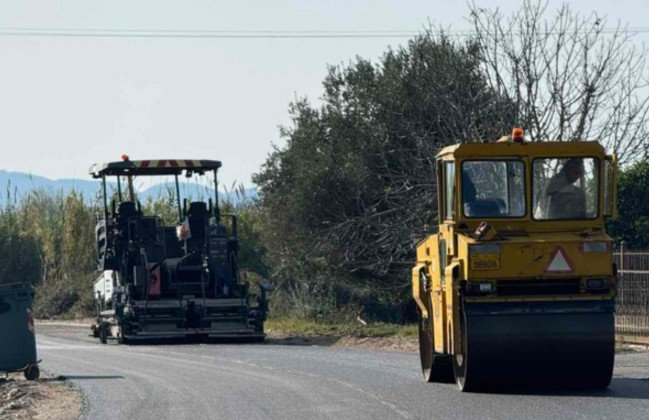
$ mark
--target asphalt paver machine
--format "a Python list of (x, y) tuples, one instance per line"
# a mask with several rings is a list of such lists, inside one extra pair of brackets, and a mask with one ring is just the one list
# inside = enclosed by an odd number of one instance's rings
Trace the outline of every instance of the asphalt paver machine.
[(492, 143), (469, 143), (446, 147), (437, 155), (437, 173), (439, 209), (439, 229), (417, 245), (417, 263), (412, 271), (412, 290), (419, 312), (420, 365), (427, 381), (456, 381), (462, 391), (521, 386), (604, 388), (609, 385), (613, 372), (615, 340), (614, 321), (614, 299), (616, 292), (616, 269), (613, 259), (613, 241), (605, 232), (605, 220), (616, 217), (615, 161), (598, 142), (525, 142), (522, 130), (516, 129), (511, 135)]
[[(227, 338), (260, 341), (264, 338), (264, 323), (268, 309), (267, 294), (271, 287), (263, 283), (258, 294), (251, 294), (247, 283), (240, 280), (238, 261), (239, 244), (237, 236), (237, 218), (233, 215), (222, 215), (219, 207), (217, 173), (222, 163), (211, 160), (181, 160), (177, 159), (132, 161), (124, 154), (121, 161), (93, 165), (90, 170), (91, 177), (101, 180), (103, 193), (103, 216), (98, 214), (96, 229), (97, 258), (100, 274), (94, 285), (97, 307), (97, 320), (92, 326), (93, 334), (103, 343), (115, 338), (120, 343), (152, 339), (195, 338)], [(141, 205), (136, 199), (133, 182), (135, 177), (174, 177), (178, 218), (177, 223), (165, 224), (160, 216), (144, 213)], [(206, 202), (181, 199), (179, 176), (190, 178), (213, 174), (214, 196)]]

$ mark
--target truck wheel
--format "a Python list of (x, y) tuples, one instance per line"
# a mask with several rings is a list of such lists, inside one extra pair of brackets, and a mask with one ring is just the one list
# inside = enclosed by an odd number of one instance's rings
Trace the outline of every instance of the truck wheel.
[(425, 381), (430, 382), (453, 382), (453, 367), (452, 362), (449, 356), (442, 354), (438, 354), (434, 352), (434, 340), (432, 332), (432, 326), (429, 320), (426, 320), (420, 317), (419, 326), (419, 340), (420, 358), (422, 370)]
[(128, 340), (125, 338), (124, 334), (125, 328), (122, 326), (119, 327), (118, 339), (118, 343), (121, 344), (128, 344)]
[(32, 381), (38, 379), (40, 376), (40, 370), (38, 366), (36, 365), (29, 365), (24, 371), (24, 376), (27, 380)]
[[(430, 299), (426, 299), (425, 304), (429, 315), (428, 319), (424, 319), (420, 313), (419, 320), (419, 346), (422, 371), (425, 381), (430, 382), (453, 382), (453, 367), (451, 359), (448, 355), (435, 353), (434, 348), (434, 329), (432, 320), (433, 314), (432, 305)], [(422, 275), (419, 280), (423, 282)]]
[(419, 347), (421, 367), (424, 378), (426, 382), (432, 382), (433, 357), (432, 334), (429, 333), (430, 325), (427, 319), (424, 319), (420, 313), (419, 322)]
[(107, 328), (104, 326), (100, 326), (99, 329), (99, 339), (102, 345), (103, 344), (107, 344), (107, 339), (108, 337), (107, 332)]
[(469, 362), (468, 354), (469, 348), (466, 315), (462, 306), (460, 308), (460, 323), (461, 351), (455, 354), (453, 358), (453, 368), (457, 385), (462, 392), (470, 392), (475, 391), (480, 387), (474, 378), (470, 375), (467, 367)]

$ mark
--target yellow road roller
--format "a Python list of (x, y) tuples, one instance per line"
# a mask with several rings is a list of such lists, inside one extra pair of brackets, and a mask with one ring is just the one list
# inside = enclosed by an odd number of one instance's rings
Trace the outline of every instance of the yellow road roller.
[(419, 333), (421, 366), (425, 380), (431, 382), (456, 382), (462, 392), (524, 386), (560, 388), (606, 388), (611, 380), (614, 361), (614, 300), (616, 292), (616, 269), (612, 258), (613, 240), (605, 233), (605, 221), (616, 217), (615, 157), (609, 156), (598, 142), (525, 142), (523, 130), (516, 128), (511, 135), (491, 143), (466, 143), (443, 148), (436, 158), (439, 219), (439, 229), (417, 245), (417, 262), (412, 271), (412, 289), (419, 313)]

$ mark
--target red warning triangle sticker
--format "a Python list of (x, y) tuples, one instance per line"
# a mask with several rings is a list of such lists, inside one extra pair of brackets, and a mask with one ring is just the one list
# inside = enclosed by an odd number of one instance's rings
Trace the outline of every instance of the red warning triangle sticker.
[(547, 272), (552, 272), (563, 273), (572, 272), (573, 268), (564, 250), (559, 246), (558, 246), (553, 253), (550, 259), (550, 263), (545, 270)]

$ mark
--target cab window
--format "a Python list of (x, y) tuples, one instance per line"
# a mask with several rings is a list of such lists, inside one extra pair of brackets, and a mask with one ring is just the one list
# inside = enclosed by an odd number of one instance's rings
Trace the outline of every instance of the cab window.
[(478, 160), (474, 161), (463, 161), (462, 166), (462, 199), (464, 216), (468, 218), (507, 218), (524, 217), (526, 213), (525, 170), (525, 163), (520, 160)]
[(533, 165), (533, 190), (534, 218), (538, 220), (576, 220), (593, 219), (598, 216), (599, 193), (598, 160), (590, 157), (560, 158), (535, 159)]
[(449, 220), (453, 219), (454, 214), (455, 192), (455, 166), (454, 162), (445, 162), (444, 167), (445, 199), (445, 218)]

